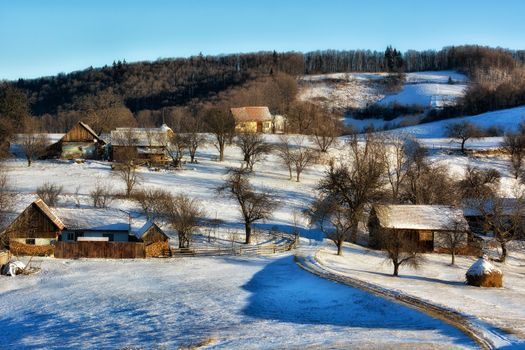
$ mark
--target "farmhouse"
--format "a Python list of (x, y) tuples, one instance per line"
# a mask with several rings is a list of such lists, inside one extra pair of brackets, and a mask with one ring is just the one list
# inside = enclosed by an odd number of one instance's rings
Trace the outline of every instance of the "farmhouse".
[(264, 106), (260, 106), (256, 107), (245, 107), (231, 108), (230, 110), (235, 122), (235, 131), (243, 133), (283, 133), (285, 126), (284, 117), (280, 115), (272, 116), (268, 108)]
[[(92, 257), (109, 258), (130, 258), (152, 256), (157, 256), (169, 250), (168, 236), (154, 223), (150, 221), (145, 223), (134, 222), (126, 212), (113, 209), (91, 208), (50, 208), (41, 199), (37, 199), (26, 208), (2, 233), (8, 237), (10, 250), (16, 254), (29, 255), (49, 255), (53, 254), (57, 257), (66, 258)], [(158, 253), (153, 255), (149, 253)]]
[(85, 123), (80, 121), (57, 142), (48, 148), (47, 156), (55, 158), (70, 159), (82, 158), (85, 159), (100, 159), (105, 157), (105, 147), (106, 143)]
[(118, 162), (127, 161), (131, 159), (140, 163), (154, 163), (152, 164), (166, 163), (168, 160), (166, 149), (170, 146), (170, 141), (174, 134), (171, 128), (164, 124), (158, 128), (118, 128), (112, 131), (110, 136), (112, 153), (112, 160)]
[(368, 224), (369, 232), (369, 246), (377, 249), (381, 249), (381, 240), (382, 234), (388, 232), (406, 236), (410, 239), (416, 242), (421, 252), (431, 252), (437, 249), (445, 247), (445, 238), (447, 233), (452, 232), (463, 232), (462, 247), (468, 244), (468, 225), (464, 217), (461, 209), (442, 205), (374, 205), (371, 211)]

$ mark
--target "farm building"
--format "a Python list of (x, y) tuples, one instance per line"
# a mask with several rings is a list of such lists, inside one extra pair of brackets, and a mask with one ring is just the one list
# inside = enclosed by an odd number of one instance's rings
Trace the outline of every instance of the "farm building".
[(26, 208), (2, 233), (8, 237), (10, 250), (17, 254), (28, 255), (50, 255), (54, 253), (56, 257), (68, 258), (89, 257), (114, 258), (130, 258), (152, 256), (150, 246), (155, 247), (156, 256), (163, 254), (169, 249), (168, 237), (154, 222), (139, 225), (133, 225), (129, 215), (121, 210), (94, 208), (50, 208), (41, 199), (37, 199)]
[[(525, 203), (521, 200), (514, 198), (495, 198), (497, 199), (483, 201), (475, 200), (466, 200), (464, 203), (464, 207), (463, 212), (472, 232), (479, 234), (485, 234), (492, 229), (489, 227), (485, 227), (485, 218), (492, 216), (495, 214), (503, 220), (506, 221), (507, 226), (513, 226), (522, 227), (525, 222)], [(523, 232), (516, 232), (517, 236)]]
[(468, 245), (468, 225), (464, 217), (461, 209), (442, 205), (374, 205), (371, 211), (368, 224), (369, 232), (369, 246), (377, 249), (381, 249), (381, 239), (383, 234), (387, 232), (403, 235), (416, 242), (421, 252), (431, 252), (446, 246), (445, 241), (446, 234), (450, 232), (463, 232), (462, 246)]
[(284, 117), (279, 115), (273, 116), (272, 115), (267, 107), (263, 106), (257, 107), (245, 107), (231, 108), (230, 110), (235, 122), (235, 131), (243, 133), (283, 133), (285, 129), (285, 124)]
[(80, 121), (57, 142), (48, 148), (47, 157), (67, 159), (74, 159), (78, 158), (89, 159), (103, 159), (105, 156), (105, 147), (106, 143), (85, 123)]
[(132, 159), (137, 162), (158, 164), (168, 162), (168, 157), (166, 149), (170, 144), (170, 141), (174, 134), (171, 128), (164, 124), (158, 128), (121, 128), (111, 131), (111, 137), (112, 159), (117, 162), (126, 161)]

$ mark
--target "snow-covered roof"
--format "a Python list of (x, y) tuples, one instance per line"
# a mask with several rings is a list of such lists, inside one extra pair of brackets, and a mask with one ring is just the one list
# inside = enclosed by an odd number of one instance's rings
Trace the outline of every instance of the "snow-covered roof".
[(112, 144), (118, 146), (138, 146), (161, 147), (167, 145), (170, 137), (173, 132), (165, 123), (161, 127), (157, 128), (118, 128), (115, 130), (111, 131), (110, 139)]
[(481, 257), (468, 269), (467, 274), (467, 275), (472, 276), (481, 276), (495, 272), (501, 273), (501, 270), (500, 270), (491, 263), (485, 257)]
[(246, 107), (231, 108), (230, 110), (236, 122), (259, 121), (265, 121), (272, 120), (272, 116), (270, 112), (268, 107), (264, 106), (250, 106)]
[(52, 211), (61, 219), (64, 224), (66, 229), (73, 230), (82, 230), (99, 231), (103, 230), (116, 231), (129, 231), (129, 218), (128, 214), (122, 211), (113, 209), (91, 208), (53, 208)]
[(375, 205), (374, 210), (382, 228), (397, 229), (428, 230), (468, 230), (468, 224), (464, 217), (461, 209), (443, 205)]

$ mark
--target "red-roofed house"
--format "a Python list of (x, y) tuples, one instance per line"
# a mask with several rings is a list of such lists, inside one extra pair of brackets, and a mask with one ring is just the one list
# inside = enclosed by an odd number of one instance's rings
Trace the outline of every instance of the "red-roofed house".
[(282, 117), (278, 116), (280, 121), (275, 120), (275, 118), (270, 112), (268, 107), (264, 106), (248, 106), (246, 107), (239, 107), (230, 109), (232, 115), (235, 121), (235, 131), (242, 133), (280, 133), (284, 132), (284, 122), (282, 121)]

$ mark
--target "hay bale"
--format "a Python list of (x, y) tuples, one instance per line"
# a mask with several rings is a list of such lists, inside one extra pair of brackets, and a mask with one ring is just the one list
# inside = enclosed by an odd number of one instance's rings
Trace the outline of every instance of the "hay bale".
[(469, 269), (466, 274), (467, 285), (482, 287), (498, 287), (498, 288), (503, 286), (503, 274), (499, 269), (489, 262), (487, 258), (483, 256), (476, 261)]

